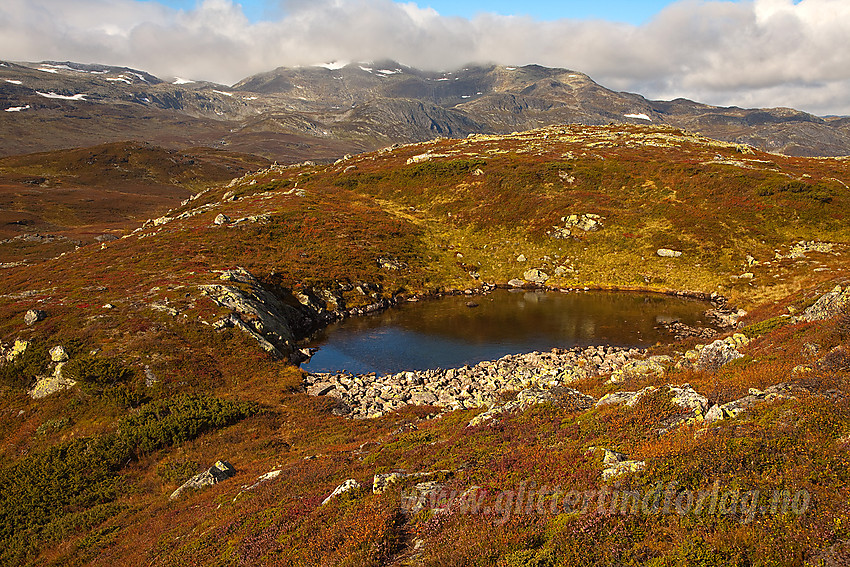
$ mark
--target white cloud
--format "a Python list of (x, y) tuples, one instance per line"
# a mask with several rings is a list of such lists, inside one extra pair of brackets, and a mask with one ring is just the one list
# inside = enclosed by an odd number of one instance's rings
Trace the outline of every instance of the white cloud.
[(173, 10), (153, 2), (130, 0), (4, 0), (0, 8), (0, 57), (13, 60), (70, 60), (125, 65), (147, 70), (166, 78), (182, 76), (231, 84), (251, 74), (281, 66), (340, 61), (398, 60), (406, 64), (434, 69), (450, 69), (472, 62), (518, 65), (534, 63), (580, 70), (610, 88), (639, 92), (651, 98), (685, 97), (715, 104), (746, 106), (791, 106), (818, 113), (850, 113), (850, 50), (844, 49), (850, 33), (850, 2), (843, 0), (762, 0), (722, 1), (680, 0), (642, 26), (600, 21), (562, 20), (543, 23), (530, 18), (482, 14), (470, 19), (442, 16), (415, 3), (386, 0), (283, 0), (280, 20), (252, 24), (233, 0), (205, 0), (189, 11)]

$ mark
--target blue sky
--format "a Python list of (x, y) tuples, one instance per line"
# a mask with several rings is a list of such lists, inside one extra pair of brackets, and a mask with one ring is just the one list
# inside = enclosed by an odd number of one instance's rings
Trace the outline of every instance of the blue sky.
[[(646, 22), (666, 6), (672, 3), (672, 0), (544, 0), (527, 0), (522, 2), (504, 0), (496, 1), (470, 0), (466, 1), (450, 0), (420, 0), (415, 3), (422, 7), (432, 7), (444, 16), (454, 16), (471, 17), (481, 12), (489, 12), (504, 15), (527, 15), (539, 20), (554, 20), (563, 18), (580, 19), (599, 19), (630, 23), (638, 25)], [(280, 6), (283, 2), (272, 0), (241, 0), (241, 5), (245, 14), (251, 21), (272, 20), (280, 19), (282, 12)], [(176, 8), (187, 10), (194, 8), (199, 0), (151, 0)]]

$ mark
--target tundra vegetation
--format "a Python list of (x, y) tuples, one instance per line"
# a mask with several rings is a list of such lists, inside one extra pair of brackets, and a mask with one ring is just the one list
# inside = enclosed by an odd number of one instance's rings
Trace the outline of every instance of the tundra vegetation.
[[(786, 157), (661, 127), (619, 125), (606, 127), (562, 126), (509, 135), (447, 139), (390, 148), (325, 164), (273, 165), (202, 191), (116, 240), (94, 243), (57, 257), (4, 268), (0, 312), (2, 412), (0, 416), (0, 563), (27, 565), (656, 565), (840, 565), (850, 557), (850, 323), (847, 264), (850, 164), (845, 159)], [(308, 395), (301, 370), (289, 361), (299, 339), (327, 320), (383, 302), (523, 280), (530, 267), (546, 275), (545, 285), (565, 289), (624, 289), (712, 293), (734, 306), (734, 327), (712, 339), (684, 338), (650, 348), (656, 371), (578, 377), (556, 390), (503, 392), (492, 418), (473, 420), (487, 408), (457, 409), (412, 405), (370, 420), (340, 416), (336, 397)], [(562, 506), (568, 494), (631, 494), (672, 499), (715, 488), (728, 496), (723, 506), (632, 513), (614, 505)], [(174, 490), (221, 459), (234, 465), (236, 476), (170, 499)], [(29, 396), (37, 382), (61, 376), (63, 386), (43, 398)], [(25, 314), (37, 308), (47, 315), (27, 325)], [(449, 495), (476, 495), (476, 509)], [(711, 365), (707, 352), (735, 354)]]

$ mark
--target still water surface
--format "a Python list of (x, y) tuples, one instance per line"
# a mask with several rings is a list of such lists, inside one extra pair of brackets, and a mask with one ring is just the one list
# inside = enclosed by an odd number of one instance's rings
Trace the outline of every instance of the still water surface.
[[(301, 367), (310, 372), (394, 373), (402, 371), (457, 367), (516, 353), (601, 344), (630, 347), (641, 347), (671, 340), (671, 335), (659, 323), (674, 320), (693, 326), (708, 326), (703, 313), (712, 306), (706, 302), (662, 295), (613, 292), (562, 293), (558, 292), (496, 290), (485, 296), (455, 296), (406, 304), (370, 316), (350, 318), (327, 327), (307, 346), (319, 348), (310, 362)], [(466, 307), (470, 300), (480, 305), (474, 308)]]

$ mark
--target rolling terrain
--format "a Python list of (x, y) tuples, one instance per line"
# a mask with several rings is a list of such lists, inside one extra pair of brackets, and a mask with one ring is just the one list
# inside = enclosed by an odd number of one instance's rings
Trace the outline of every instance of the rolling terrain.
[[(27, 565), (716, 565), (842, 565), (850, 552), (850, 459), (848, 267), (850, 161), (781, 155), (638, 120), (636, 124), (550, 126), (509, 134), (476, 134), (387, 147), (331, 161), (281, 165), (210, 151), (183, 152), (123, 144), (0, 160), (4, 182), (16, 191), (78, 185), (84, 191), (142, 191), (158, 217), (139, 222), (142, 211), (109, 211), (122, 237), (40, 256), (28, 264), (2, 268), (0, 389), (0, 557), (3, 563)], [(617, 367), (556, 352), (527, 354), (528, 374), (555, 372), (531, 385), (511, 380), (482, 408), (470, 401), (449, 408), (434, 398), (363, 420), (343, 416), (339, 382), (317, 389), (296, 365), (303, 339), (328, 322), (407, 300), (465, 291), (478, 295), (494, 286), (564, 290), (620, 289), (693, 295), (714, 300), (726, 331), (706, 339), (685, 332)], [(227, 91), (285, 98), (304, 73), (331, 71), (310, 69), (256, 77)], [(321, 116), (323, 103), (359, 111), (367, 102), (314, 89), (297, 110)], [(679, 515), (672, 503), (715, 486), (736, 500)], [(57, 197), (44, 203), (33, 223), (87, 222), (85, 208), (57, 215), (71, 206)], [(358, 67), (344, 70), (410, 97), (429, 79), (396, 80), (406, 69), (383, 78)], [(236, 473), (208, 487), (174, 491), (221, 459)], [(615, 490), (660, 499), (659, 507), (637, 514), (609, 500)], [(459, 89), (434, 87), (430, 96), (462, 106), (469, 85), (435, 76)], [(578, 493), (609, 499), (567, 509), (556, 504)], [(479, 510), (444, 496), (481, 494)], [(381, 137), (346, 125), (372, 145)], [(629, 112), (654, 112), (635, 98)], [(441, 388), (467, 401), (449, 379)], [(494, 372), (515, 372), (503, 362)]]
[(439, 136), (460, 138), (472, 133), (504, 134), (556, 124), (604, 125), (614, 123), (670, 125), (714, 138), (790, 155), (833, 156), (850, 154), (850, 128), (847, 117), (820, 117), (787, 108), (761, 109), (719, 108), (687, 100), (651, 101), (637, 94), (611, 91), (581, 72), (530, 65), (525, 67), (475, 66), (444, 72), (423, 71), (388, 61), (382, 62), (278, 69), (246, 78), (232, 87), (177, 78), (168, 82), (140, 70), (65, 62), (20, 63), (0, 62), (0, 107), (5, 111), (0, 122), (0, 155), (10, 155), (131, 140), (144, 141), (175, 149), (200, 146), (257, 154), (282, 163), (333, 159), (398, 143), (424, 141)]
[(105, 144), (93, 147), (0, 158), (0, 265), (48, 258), (100, 239), (116, 239), (136, 227), (138, 223), (178, 204), (197, 192), (269, 163), (263, 158), (204, 148), (185, 151), (168, 150), (148, 144), (131, 142)]

